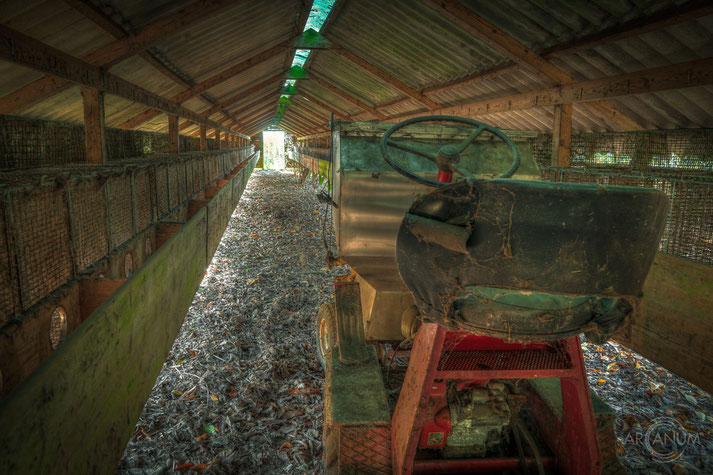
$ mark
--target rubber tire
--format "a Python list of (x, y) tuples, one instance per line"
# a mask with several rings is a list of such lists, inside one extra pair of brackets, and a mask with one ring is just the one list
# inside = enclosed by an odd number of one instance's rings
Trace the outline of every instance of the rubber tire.
[[(333, 302), (323, 304), (319, 307), (314, 327), (317, 355), (323, 370), (326, 371), (327, 354), (337, 347), (336, 307)], [(324, 346), (325, 342), (322, 337), (326, 338), (326, 352)], [(326, 335), (321, 334), (326, 331)]]

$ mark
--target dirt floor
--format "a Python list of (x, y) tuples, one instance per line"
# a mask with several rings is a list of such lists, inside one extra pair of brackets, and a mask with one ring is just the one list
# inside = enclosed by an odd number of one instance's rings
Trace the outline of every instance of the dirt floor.
[[(328, 206), (315, 199), (320, 186), (308, 180), (303, 186), (292, 172), (256, 171), (236, 209), (137, 425), (116, 472), (126, 474), (201, 471), (212, 473), (321, 473), (322, 389), (323, 377), (314, 346), (314, 321), (319, 305), (332, 299), (331, 283), (336, 275), (349, 273), (347, 267), (327, 269), (323, 233), (331, 244), (331, 222), (325, 222)], [(617, 413), (618, 455), (629, 473), (713, 473), (713, 400), (710, 395), (616, 344), (598, 345), (584, 343), (585, 357), (589, 369), (590, 385)], [(658, 447), (653, 437), (669, 427), (688, 437), (671, 447)]]

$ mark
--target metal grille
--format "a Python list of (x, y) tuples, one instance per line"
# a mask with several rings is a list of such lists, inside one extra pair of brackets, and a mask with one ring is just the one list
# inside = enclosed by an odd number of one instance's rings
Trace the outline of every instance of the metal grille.
[(163, 217), (168, 211), (168, 190), (167, 169), (163, 165), (155, 169), (156, 199), (157, 210), (159, 218)]
[(104, 186), (95, 180), (72, 180), (70, 185), (72, 230), (74, 238), (76, 253), (75, 257), (76, 271), (80, 271), (90, 266), (108, 253), (108, 236), (106, 226), (106, 203)]
[(131, 184), (129, 174), (113, 177), (107, 181), (109, 201), (109, 209), (111, 237), (113, 248), (115, 248), (122, 244), (133, 236), (133, 220)]
[(0, 116), (0, 168), (27, 168), (63, 164), (86, 161), (83, 126), (74, 124), (28, 119), (12, 116)]
[(0, 329), (11, 319), (15, 312), (15, 300), (17, 297), (17, 284), (16, 280), (12, 278), (12, 274), (10, 266), (9, 251), (7, 244), (4, 211), (4, 200), (0, 195)]
[(339, 426), (340, 436), (339, 456), (340, 460), (339, 465), (346, 473), (381, 474), (387, 475), (392, 473), (391, 454), (391, 431), (390, 426), (380, 425), (364, 426)]
[(167, 166), (168, 172), (168, 185), (169, 209), (172, 210), (177, 206), (178, 202), (178, 175), (175, 163)]
[(27, 309), (73, 277), (66, 196), (64, 188), (52, 185), (35, 188), (28, 193), (24, 189), (12, 192), (12, 214), (20, 281), (22, 308)]
[(439, 371), (512, 370), (521, 370), (570, 369), (571, 365), (566, 353), (561, 348), (554, 346), (548, 349), (536, 350), (488, 350), (444, 351), (437, 366)]
[(151, 199), (150, 178), (147, 170), (137, 170), (134, 175), (134, 186), (135, 200), (137, 224), (136, 228), (138, 233), (142, 231), (151, 224), (153, 217)]

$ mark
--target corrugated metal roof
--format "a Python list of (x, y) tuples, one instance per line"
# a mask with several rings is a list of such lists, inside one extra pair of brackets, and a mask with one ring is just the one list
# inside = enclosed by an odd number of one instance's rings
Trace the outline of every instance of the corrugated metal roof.
[[(552, 81), (528, 67), (515, 67), (507, 56), (459, 26), (425, 2), (405, 0), (341, 0), (335, 7), (335, 15), (327, 21), (325, 36), (372, 65), (446, 107), (552, 87)], [(706, 5), (702, 2), (680, 0), (622, 1), (519, 0), (461, 0), (464, 5), (529, 48), (546, 53), (548, 60), (577, 80), (589, 80), (713, 56), (713, 14), (703, 16), (566, 54), (556, 52), (559, 47), (652, 15), (677, 12)], [(233, 5), (152, 45), (150, 51), (172, 71), (194, 85), (257, 54), (294, 37), (305, 4), (304, 0), (238, 1)], [(7, 0), (0, 11), (1, 23), (79, 58), (115, 41), (114, 37), (63, 1)], [(647, 129), (713, 127), (713, 85), (612, 98), (608, 102)], [(373, 76), (334, 51), (313, 52), (306, 64), (307, 72), (324, 79), (351, 96), (393, 118), (427, 110), (422, 102), (412, 99), (396, 86)], [(200, 114), (216, 103), (227, 101), (261, 81), (287, 70), (294, 50), (288, 50), (227, 79), (182, 104)], [(101, 11), (128, 31), (136, 31), (194, 4), (194, 0), (91, 0)], [(150, 91), (171, 99), (186, 87), (136, 55), (113, 65), (109, 71)], [(261, 124), (274, 115), (278, 97), (278, 82), (229, 105), (210, 117), (226, 123), (238, 110), (241, 120)], [(79, 89), (76, 85), (18, 112), (22, 115), (82, 123), (83, 113)], [(552, 107), (535, 108), (480, 116), (481, 120), (509, 128), (550, 131), (553, 118)], [(296, 89), (355, 119), (373, 119), (373, 115), (312, 80), (297, 80)], [(0, 98), (20, 89), (43, 75), (0, 60)], [(109, 95), (105, 106), (108, 126), (121, 125), (147, 108)], [(574, 105), (573, 126), (574, 131), (618, 130), (615, 124), (594, 114), (585, 104)], [(319, 122), (332, 112), (305, 99), (297, 96), (289, 108), (295, 108), (295, 120)], [(161, 114), (136, 128), (158, 131), (166, 130), (166, 116)], [(505, 66), (505, 72), (454, 86), (442, 86)]]

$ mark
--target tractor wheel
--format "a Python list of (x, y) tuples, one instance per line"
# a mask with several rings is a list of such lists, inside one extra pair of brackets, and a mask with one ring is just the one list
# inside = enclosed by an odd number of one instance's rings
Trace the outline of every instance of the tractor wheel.
[(337, 347), (336, 322), (336, 315), (335, 304), (331, 302), (320, 306), (317, 314), (315, 326), (315, 333), (318, 357), (324, 371), (326, 371), (326, 363), (329, 352)]

